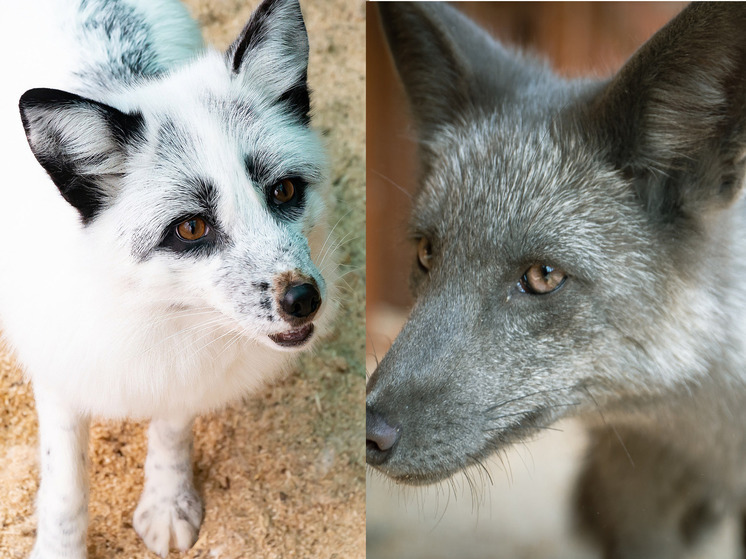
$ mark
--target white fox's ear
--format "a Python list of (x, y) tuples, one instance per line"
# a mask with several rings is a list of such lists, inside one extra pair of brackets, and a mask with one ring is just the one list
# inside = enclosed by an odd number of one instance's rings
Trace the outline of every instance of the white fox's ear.
[(609, 152), (614, 164), (633, 180), (638, 192), (650, 211), (670, 220), (681, 214), (694, 214), (707, 207), (721, 207), (736, 199), (742, 190), (746, 169), (746, 6), (739, 2), (731, 3), (703, 2), (690, 5), (646, 43), (599, 94), (591, 107), (591, 115), (598, 120), (602, 134), (601, 143)]
[(229, 48), (227, 54), (233, 72), (241, 77), (249, 87), (261, 88), (272, 99), (285, 104), (305, 124), (309, 123), (310, 102), (307, 81), (307, 72), (309, 48), (307, 34), (301, 10), (297, 0), (264, 0), (253, 13), (249, 21), (237, 39)]
[(118, 181), (124, 173), (124, 166), (127, 146), (141, 135), (143, 122), (141, 116), (125, 114), (107, 105), (66, 92), (53, 89), (31, 89), (20, 98), (19, 107), (28, 142), (35, 157), (49, 175), (65, 199), (79, 211), (84, 223), (88, 223), (98, 215), (116, 193)]

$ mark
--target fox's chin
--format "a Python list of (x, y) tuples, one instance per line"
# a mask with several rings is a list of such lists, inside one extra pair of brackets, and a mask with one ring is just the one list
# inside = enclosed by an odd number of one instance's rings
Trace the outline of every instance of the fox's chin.
[(398, 484), (413, 486), (425, 486), (435, 484), (448, 479), (462, 471), (468, 468), (470, 464), (454, 465), (426, 471), (403, 471), (403, 469), (387, 466), (386, 464), (376, 465), (368, 465)]
[(460, 471), (460, 469), (452, 472), (439, 472), (423, 474), (407, 474), (396, 476), (388, 476), (394, 481), (399, 484), (414, 486), (425, 486), (435, 484), (448, 479)]
[(308, 345), (313, 337), (314, 333), (314, 325), (312, 322), (302, 326), (274, 334), (269, 335), (268, 338), (277, 346), (282, 349), (292, 350), (295, 349), (302, 349)]
[(319, 329), (314, 322), (309, 322), (301, 326), (295, 327), (288, 327), (280, 332), (257, 334), (250, 337), (256, 342), (266, 347), (280, 352), (291, 353), (307, 350), (312, 347), (319, 337)]

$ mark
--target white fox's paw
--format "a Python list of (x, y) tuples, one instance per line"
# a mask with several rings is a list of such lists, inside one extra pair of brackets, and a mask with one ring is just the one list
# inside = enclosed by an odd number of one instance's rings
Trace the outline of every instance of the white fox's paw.
[(86, 550), (84, 546), (80, 547), (68, 548), (63, 547), (55, 549), (45, 548), (37, 542), (28, 559), (87, 559)]
[(183, 487), (174, 495), (167, 495), (153, 487), (145, 490), (135, 511), (133, 523), (135, 530), (150, 550), (162, 557), (167, 557), (171, 543), (181, 551), (185, 551), (192, 547), (197, 540), (203, 517), (204, 510), (200, 497), (192, 487)]

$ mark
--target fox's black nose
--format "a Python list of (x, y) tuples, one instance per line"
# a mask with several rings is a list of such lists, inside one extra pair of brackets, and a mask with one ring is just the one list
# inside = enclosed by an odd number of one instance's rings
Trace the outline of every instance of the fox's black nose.
[(321, 304), (321, 296), (317, 288), (312, 283), (304, 283), (288, 287), (280, 303), (282, 309), (288, 314), (297, 318), (307, 318), (313, 315), (318, 309)]
[(389, 425), (383, 417), (366, 406), (366, 461), (372, 465), (380, 465), (388, 458), (391, 450), (399, 439), (400, 432), (400, 428)]

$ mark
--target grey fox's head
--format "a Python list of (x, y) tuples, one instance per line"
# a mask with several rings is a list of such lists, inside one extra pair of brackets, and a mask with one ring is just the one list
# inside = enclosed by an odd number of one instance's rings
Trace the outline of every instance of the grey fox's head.
[(195, 59), (166, 73), (143, 76), (112, 91), (100, 91), (97, 100), (53, 89), (30, 89), (20, 100), (21, 115), (30, 147), (65, 199), (79, 214), (83, 239), (93, 261), (99, 259), (109, 275), (125, 289), (140, 295), (144, 314), (162, 309), (202, 308), (204, 322), (210, 322), (210, 312), (219, 316), (211, 324), (221, 323), (273, 348), (291, 349), (303, 346), (313, 335), (313, 320), (324, 313), (330, 294), (330, 271), (322, 274), (320, 264), (325, 238), (325, 159), (320, 140), (309, 127), (309, 93), (307, 84), (308, 40), (298, 0), (264, 0), (226, 54), (212, 50), (197, 53)]
[(421, 179), (410, 222), (418, 252), (411, 278), (415, 301), (409, 320), (369, 380), (367, 400), (367, 461), (396, 480), (415, 484), (437, 481), (542, 428), (566, 414), (635, 407), (676, 386), (697, 381), (722, 355), (734, 330), (726, 308), (739, 279), (731, 253), (744, 172), (746, 97), (746, 6), (734, 4), (690, 6), (641, 48), (616, 76), (607, 81), (564, 81), (534, 60), (509, 52), (456, 10), (440, 3), (387, 3), (380, 6), (384, 30), (408, 96), (420, 139)]

